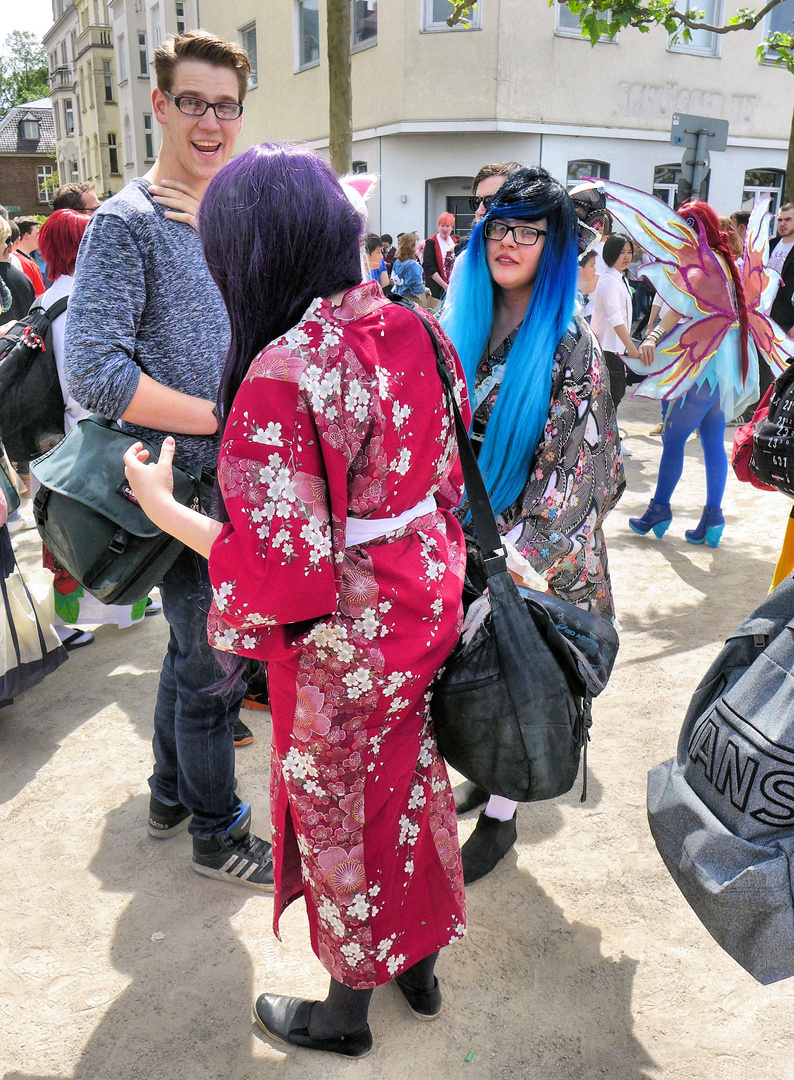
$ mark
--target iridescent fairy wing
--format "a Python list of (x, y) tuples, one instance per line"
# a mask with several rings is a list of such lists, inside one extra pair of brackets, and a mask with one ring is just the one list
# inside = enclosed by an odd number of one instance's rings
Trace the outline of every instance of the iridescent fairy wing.
[(700, 234), (697, 221), (686, 222), (665, 203), (648, 193), (609, 181), (600, 181), (608, 197), (609, 210), (635, 242), (662, 264), (662, 269), (649, 277), (663, 300), (674, 310), (689, 317), (721, 315), (731, 323), (735, 318), (735, 311), (728, 277), (720, 262)]
[(748, 328), (759, 352), (776, 375), (786, 368), (794, 355), (794, 343), (768, 315), (780, 283), (779, 275), (765, 265), (768, 257), (769, 198), (758, 201), (753, 209), (747, 228), (742, 273), (742, 280), (748, 312)]

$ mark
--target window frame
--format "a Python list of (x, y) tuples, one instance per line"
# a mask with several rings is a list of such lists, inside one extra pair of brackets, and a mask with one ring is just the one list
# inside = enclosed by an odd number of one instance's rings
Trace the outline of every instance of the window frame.
[(72, 98), (65, 98), (63, 102), (64, 118), (64, 131), (66, 136), (73, 135), (75, 131), (75, 116)]
[(187, 27), (186, 5), (184, 0), (175, 0), (175, 12), (177, 35), (182, 34), (186, 31)]
[(154, 161), (156, 156), (154, 141), (154, 134), (153, 115), (150, 113), (143, 113), (144, 151), (145, 149), (145, 162)]
[[(40, 121), (33, 119), (23, 119), (20, 123), (21, 133), (21, 138), (26, 141), (39, 141), (41, 132), (40, 125)], [(30, 134), (30, 129), (35, 129), (35, 134)]]
[(434, 0), (421, 0), (421, 10), (420, 33), (437, 33), (478, 31), (482, 29), (482, 5), (485, 0), (477, 0), (476, 8), (469, 14), (469, 26), (464, 26), (459, 23), (452, 27), (448, 26), (445, 20), (438, 21), (433, 18), (433, 6)]
[(102, 70), (104, 90), (104, 100), (105, 104), (114, 103), (115, 99), (114, 94), (113, 74), (111, 61), (104, 59), (102, 62)]
[[(791, 3), (792, 7), (792, 25), (781, 32), (790, 32), (794, 33), (794, 0), (783, 0), (783, 4), (766, 14), (763, 25), (763, 34), (765, 41), (772, 32), (778, 32), (778, 28), (773, 27), (772, 23), (776, 16), (779, 17), (781, 11), (786, 7), (787, 3)], [(777, 61), (779, 57), (779, 53), (774, 49), (766, 48), (760, 62), (765, 65), (777, 66)]]
[(51, 200), (46, 185), (47, 180), (52, 180), (55, 168), (51, 165), (37, 165), (37, 180), (38, 200), (39, 204), (47, 205)]
[[(652, 194), (674, 209), (678, 190), (678, 184), (681, 173), (681, 162), (669, 162), (654, 166), (654, 175), (652, 189)], [(665, 181), (656, 178), (660, 170), (672, 170), (673, 177), (673, 181)], [(662, 198), (658, 193), (660, 191), (665, 191), (669, 197)]]
[[(674, 42), (668, 37), (667, 52), (707, 58), (721, 59), (722, 35), (709, 31), (698, 31), (709, 34), (713, 40), (710, 48), (703, 47), (681, 40)], [(714, 25), (720, 24), (724, 16), (724, 0), (713, 0), (714, 6), (712, 15), (706, 14), (706, 21)], [(703, 0), (686, 0), (686, 10), (702, 10), (706, 6)]]
[(302, 56), (303, 37), (301, 23), (301, 16), (304, 4), (314, 2), (315, 0), (294, 0), (294, 43), (295, 47), (294, 66), (294, 73), (302, 72), (319, 66), (321, 53), (320, 42), (320, 21), (319, 0), (316, 0), (317, 23), (317, 55), (316, 59), (304, 62)]
[[(569, 10), (566, 5), (559, 2), (554, 3), (554, 16), (555, 22), (554, 31), (554, 35), (572, 40), (583, 40), (590, 44), (589, 38), (585, 38), (581, 25), (577, 22), (577, 26), (565, 26), (561, 24), (560, 17), (561, 12)], [(608, 35), (601, 35), (596, 43), (617, 44), (619, 35), (617, 35), (613, 38)], [(611, 15), (607, 11), (607, 21), (611, 21)]]
[[(350, 47), (351, 55), (365, 50), (378, 44), (378, 0), (351, 0), (351, 15), (350, 22), (351, 36)], [(356, 31), (355, 21), (356, 9), (356, 4), (374, 4), (375, 20), (375, 35), (357, 42), (355, 37)]]
[[(238, 41), (245, 51), (251, 64), (251, 73), (248, 80), (247, 89), (250, 91), (258, 87), (257, 28), (256, 19), (238, 28)], [(253, 55), (246, 43), (246, 36), (253, 34)]]
[(119, 165), (118, 148), (118, 143), (116, 134), (112, 132), (108, 132), (107, 134), (110, 171), (111, 175), (121, 175), (121, 170)]
[[(785, 200), (786, 171), (782, 169), (760, 167), (755, 169), (746, 169), (743, 174), (741, 208), (744, 208), (747, 201), (744, 193), (755, 190), (757, 194), (753, 197), (753, 205), (759, 198), (770, 197), (776, 191), (777, 197), (773, 199), (773, 205), (769, 212), (776, 213)], [(748, 185), (747, 178), (750, 173), (769, 173), (775, 176), (779, 182), (779, 187), (772, 184), (762, 184)]]
[(568, 160), (566, 166), (566, 190), (570, 191), (573, 187), (577, 186), (584, 181), (581, 177), (570, 178), (571, 165), (578, 164), (586, 164), (592, 166), (596, 166), (596, 168), (588, 171), (586, 175), (592, 176), (601, 179), (609, 179), (611, 163), (598, 159), (582, 159), (578, 158)]
[(128, 79), (127, 70), (127, 59), (125, 51), (126, 35), (123, 33), (118, 36), (116, 50), (118, 57), (118, 64), (119, 84), (126, 83)]
[(139, 66), (138, 77), (150, 79), (148, 50), (147, 43), (147, 36), (145, 31), (138, 30), (138, 50)]

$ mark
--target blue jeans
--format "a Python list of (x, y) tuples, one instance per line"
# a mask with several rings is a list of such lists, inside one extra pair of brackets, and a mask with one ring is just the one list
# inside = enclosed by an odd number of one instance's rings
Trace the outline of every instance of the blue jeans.
[(221, 679), (222, 671), (207, 640), (207, 616), (212, 598), (207, 561), (186, 547), (160, 583), (164, 614), (170, 628), (170, 641), (162, 669), (154, 717), (153, 745), (155, 764), (149, 783), (153, 796), (165, 803), (181, 803), (194, 814), (189, 829), (192, 835), (207, 838), (226, 829), (237, 816), (240, 802), (233, 790), (235, 754), (233, 730), (244, 691), (242, 680), (228, 697), (215, 696), (206, 689)]

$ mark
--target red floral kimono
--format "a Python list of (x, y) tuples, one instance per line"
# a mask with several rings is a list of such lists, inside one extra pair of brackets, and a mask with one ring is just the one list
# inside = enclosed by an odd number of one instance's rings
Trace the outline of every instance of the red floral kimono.
[[(208, 621), (212, 646), (268, 662), (273, 728), (271, 804), (276, 890), (274, 931), (285, 906), (302, 894), (307, 906), (313, 949), (334, 979), (356, 989), (377, 986), (465, 933), (465, 904), (454, 805), (428, 714), (432, 683), (459, 636), (465, 551), (461, 529), (450, 510), (461, 498), (453, 420), (443, 397), (432, 344), (415, 314), (387, 302), (376, 282), (350, 289), (339, 308), (317, 299), (295, 327), (255, 358), (233, 405), (219, 461), (219, 481), (230, 520), (213, 546), (209, 563), (215, 599)], [(346, 518), (394, 519), (433, 494), (438, 506), (385, 537), (393, 523), (375, 526), (376, 540), (346, 546)], [(465, 397), (464, 378), (448, 338), (435, 326), (460, 396)]]

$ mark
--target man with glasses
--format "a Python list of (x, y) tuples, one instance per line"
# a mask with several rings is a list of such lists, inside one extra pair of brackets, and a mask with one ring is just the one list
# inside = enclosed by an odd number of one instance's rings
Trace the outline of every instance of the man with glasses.
[(64, 209), (72, 209), (90, 216), (99, 208), (100, 203), (95, 191), (93, 182), (87, 181), (65, 184), (57, 189), (53, 198), (53, 210)]
[[(164, 42), (154, 52), (157, 85), (152, 94), (153, 113), (162, 130), (162, 147), (149, 174), (133, 180), (95, 212), (80, 249), (67, 322), (66, 371), (72, 395), (87, 408), (122, 422), (136, 435), (159, 444), (168, 433), (176, 438), (178, 459), (196, 469), (216, 466), (220, 442), (214, 404), (230, 336), (225, 306), (206, 265), (193, 222), (195, 210), (210, 181), (229, 160), (239, 133), (250, 65), (242, 47), (196, 29)], [(223, 674), (207, 641), (206, 617), (213, 597), (206, 562), (186, 548), (163, 578), (160, 589), (171, 638), (161, 674), (154, 719), (154, 759), (148, 825), (150, 835), (166, 839), (188, 826), (193, 837), (193, 867), (197, 873), (269, 892), (273, 884), (270, 846), (250, 832), (250, 807), (241, 803), (234, 791), (234, 729), (244, 688), (222, 698), (207, 691)], [(108, 282), (113, 282), (113, 301), (108, 303)]]
[[(469, 198), (469, 205), (474, 215), (473, 228), (481, 221), (494, 199), (496, 194), (506, 180), (522, 167), (516, 161), (487, 164), (480, 169), (474, 178), (472, 185), (472, 194)], [(468, 243), (468, 237), (458, 244), (456, 251), (456, 256), (462, 252)]]

